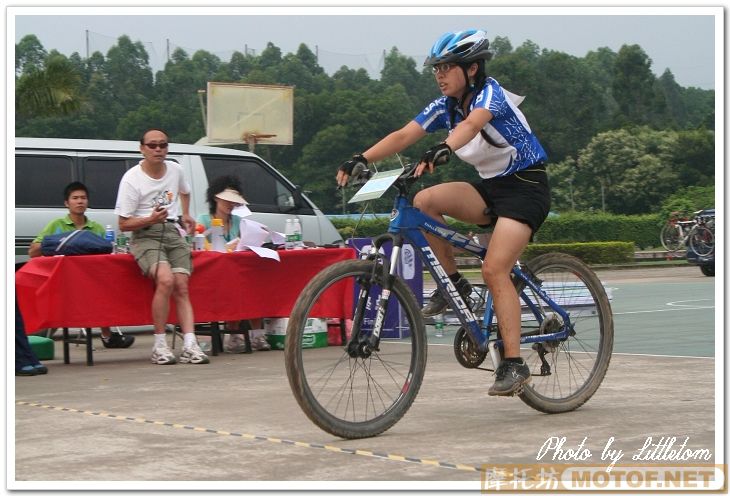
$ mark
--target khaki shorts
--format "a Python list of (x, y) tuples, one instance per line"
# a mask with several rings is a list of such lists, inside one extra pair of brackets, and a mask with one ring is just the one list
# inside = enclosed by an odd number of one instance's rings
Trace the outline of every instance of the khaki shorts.
[(144, 275), (149, 275), (151, 270), (159, 263), (165, 263), (169, 264), (173, 273), (182, 273), (192, 275), (192, 259), (190, 246), (178, 230), (177, 224), (167, 222), (163, 224), (157, 224), (135, 231), (130, 242), (130, 250), (142, 271)]

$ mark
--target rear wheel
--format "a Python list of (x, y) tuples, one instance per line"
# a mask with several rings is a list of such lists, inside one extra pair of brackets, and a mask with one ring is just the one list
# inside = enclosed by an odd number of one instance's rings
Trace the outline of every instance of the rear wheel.
[(711, 255), (714, 251), (714, 233), (708, 228), (704, 226), (697, 226), (691, 230), (689, 238), (690, 248), (701, 257), (706, 257)]
[(700, 268), (703, 275), (710, 277), (714, 277), (715, 275), (715, 268), (714, 264), (710, 264), (712, 265), (701, 265)]
[[(285, 346), (285, 358), (290, 386), (301, 408), (314, 423), (327, 432), (345, 438), (363, 438), (377, 435), (391, 427), (406, 413), (419, 391), (426, 365), (426, 349), (425, 326), (418, 303), (407, 285), (399, 278), (395, 279), (388, 300), (388, 313), (400, 311), (410, 331), (407, 336), (381, 337), (376, 347), (369, 346), (375, 314), (367, 309), (375, 309), (382, 290), (382, 266), (375, 266), (375, 261), (351, 260), (338, 263), (319, 273), (305, 288), (297, 300), (288, 324)], [(305, 327), (321, 316), (317, 308), (318, 303), (331, 291), (341, 291), (344, 284), (347, 294), (355, 294), (355, 304), (364, 311), (355, 313), (352, 325), (352, 335), (343, 345), (320, 348), (306, 348), (308, 336)]]
[(611, 307), (603, 285), (590, 268), (573, 256), (557, 253), (551, 253), (536, 257), (527, 264), (539, 286), (570, 316), (566, 322), (522, 281), (518, 285), (518, 290), (531, 304), (534, 310), (530, 311), (523, 305), (523, 334), (547, 334), (569, 329), (568, 338), (532, 344), (521, 351), (531, 371), (531, 380), (524, 388), (519, 397), (531, 407), (546, 413), (559, 413), (573, 410), (581, 406), (596, 392), (604, 377), (610, 361), (613, 343), (613, 321)]

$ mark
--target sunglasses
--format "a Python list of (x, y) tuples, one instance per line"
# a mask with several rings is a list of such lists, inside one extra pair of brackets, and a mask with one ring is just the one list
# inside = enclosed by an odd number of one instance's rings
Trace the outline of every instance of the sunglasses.
[(456, 66), (456, 64), (452, 63), (443, 63), (441, 64), (437, 64), (433, 66), (432, 67), (432, 72), (435, 74), (442, 73), (446, 74), (445, 73), (449, 72), (452, 68)]
[(153, 150), (157, 149), (158, 147), (161, 149), (165, 149), (168, 147), (168, 143), (165, 142), (161, 143), (148, 143), (144, 145)]

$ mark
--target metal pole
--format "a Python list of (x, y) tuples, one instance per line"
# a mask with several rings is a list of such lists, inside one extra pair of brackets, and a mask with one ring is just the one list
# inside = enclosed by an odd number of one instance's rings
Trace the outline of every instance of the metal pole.
[(86, 44), (86, 56), (87, 60), (88, 60), (90, 56), (89, 49), (89, 29), (85, 30)]
[(198, 90), (197, 92), (201, 109), (202, 118), (204, 129), (206, 134), (206, 138), (208, 135), (207, 124), (207, 120), (205, 107), (202, 94), (206, 93), (206, 90)]

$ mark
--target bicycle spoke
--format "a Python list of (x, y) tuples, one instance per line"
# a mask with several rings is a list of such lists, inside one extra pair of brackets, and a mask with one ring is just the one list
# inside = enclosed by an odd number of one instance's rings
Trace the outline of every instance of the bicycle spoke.
[[(550, 413), (573, 410), (584, 403), (596, 390), (605, 373), (610, 357), (613, 335), (613, 327), (609, 304), (604, 289), (593, 273), (575, 258), (560, 254), (548, 254), (531, 261), (530, 267), (547, 295), (568, 314), (569, 324), (558, 313), (541, 301), (533, 291), (529, 291), (533, 307), (531, 314), (536, 314), (535, 319), (544, 319), (538, 330), (538, 334), (552, 334), (569, 325), (572, 332), (564, 339), (549, 340), (533, 346), (527, 356), (528, 361), (533, 377), (520, 396), (529, 405), (539, 410)], [(543, 362), (538, 354), (544, 349), (544, 359), (549, 368), (549, 373), (541, 374)], [(535, 336), (534, 329), (524, 327), (529, 331)]]
[[(306, 299), (296, 304), (287, 334), (286, 348), (287, 372), (296, 398), (305, 413), (321, 428), (336, 435), (349, 438), (365, 437), (375, 435), (392, 426), (408, 409), (418, 391), (425, 367), (425, 330), (419, 307), (404, 282), (397, 278), (388, 300), (388, 308), (400, 306), (411, 331), (410, 336), (402, 339), (381, 338), (377, 349), (370, 349), (369, 345), (374, 317), (371, 313), (383, 291), (374, 262), (361, 260), (344, 262), (334, 266), (316, 277), (305, 290)], [(344, 281), (352, 281), (352, 294), (366, 299), (352, 304), (365, 310), (359, 316), (360, 322), (352, 322), (352, 328), (357, 335), (338, 348), (302, 349), (304, 323), (311, 319), (322, 318), (316, 312), (319, 300)], [(369, 287), (367, 292), (357, 291), (359, 282)]]

